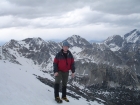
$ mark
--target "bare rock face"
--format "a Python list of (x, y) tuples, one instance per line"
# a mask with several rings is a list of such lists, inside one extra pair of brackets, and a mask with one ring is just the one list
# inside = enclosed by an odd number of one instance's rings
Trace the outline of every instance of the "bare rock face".
[(139, 79), (137, 78), (137, 74), (131, 71), (128, 67), (118, 68), (114, 67), (104, 64), (88, 63), (84, 63), (76, 62), (77, 69), (76, 70), (78, 74), (80, 74), (75, 81), (78, 82), (82, 83), (86, 86), (93, 85), (97, 85), (98, 83), (99, 87), (101, 87), (105, 86), (106, 88), (109, 87), (119, 87), (128, 86), (132, 86), (136, 87), (139, 83)]

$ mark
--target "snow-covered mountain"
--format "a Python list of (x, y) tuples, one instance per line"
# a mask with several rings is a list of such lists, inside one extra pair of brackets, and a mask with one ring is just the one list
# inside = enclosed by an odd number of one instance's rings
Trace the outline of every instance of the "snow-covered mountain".
[[(126, 68), (129, 68), (129, 71), (133, 71), (137, 74), (131, 74), (135, 78), (134, 83), (137, 84), (139, 83), (136, 75), (140, 73), (139, 70), (139, 64), (137, 65), (133, 63), (130, 65), (132, 65), (130, 68), (129, 64), (130, 60), (127, 59), (132, 57), (128, 55), (126, 60), (125, 58), (123, 48), (128, 48), (126, 47), (125, 46), (125, 42), (123, 38), (121, 36), (117, 35), (110, 37), (105, 41), (102, 43), (95, 43), (91, 44), (85, 39), (77, 35), (74, 35), (63, 41), (68, 41), (71, 45), (70, 50), (73, 54), (76, 62), (76, 71), (77, 75), (86, 74), (89, 78), (86, 85), (97, 84), (97, 83), (102, 84), (102, 81), (104, 81), (104, 78), (112, 78), (113, 75), (108, 75), (102, 76), (101, 74), (103, 73), (97, 72), (97, 73), (100, 78), (96, 79), (93, 80), (92, 76), (90, 76), (94, 70), (94, 66), (90, 67), (86, 65), (82, 66), (87, 63), (99, 66), (97, 67), (100, 72), (102, 70), (99, 68), (104, 68), (106, 73), (108, 68), (108, 65), (112, 67), (112, 71), (115, 70), (116, 74)], [(28, 38), (21, 41), (12, 40), (4, 45), (3, 44), (2, 50), (3, 48), (3, 53), (4, 59), (7, 59), (12, 62), (15, 63), (22, 65), (23, 61), (21, 61), (21, 59), (28, 60), (32, 60), (34, 64), (39, 66), (41, 71), (46, 71), (52, 73), (53, 73), (53, 69), (52, 64), (54, 58), (57, 52), (61, 50), (61, 46), (62, 42), (61, 43), (57, 43), (52, 41), (47, 42), (40, 38)], [(116, 47), (118, 52), (117, 52), (112, 51), (112, 48)], [(120, 79), (118, 79), (117, 83), (121, 83)], [(111, 79), (107, 79), (108, 82), (112, 81)], [(138, 57), (135, 62), (139, 61)], [(115, 78), (113, 80), (115, 83)], [(112, 86), (110, 85), (108, 84), (108, 86)], [(126, 45), (128, 45), (127, 42)], [(124, 76), (123, 74), (122, 77)]]
[(124, 40), (128, 43), (139, 43), (140, 41), (140, 31), (136, 29), (135, 29), (130, 32), (124, 35)]
[(119, 35), (115, 35), (113, 36), (112, 36), (108, 38), (104, 41), (104, 44), (108, 46), (112, 51), (118, 51), (122, 46), (123, 41), (124, 41), (122, 37)]
[(87, 40), (83, 38), (78, 35), (74, 35), (70, 37), (65, 40), (63, 40), (69, 42), (69, 44), (73, 47), (74, 46), (83, 48), (88, 47), (88, 48), (93, 46), (87, 41)]
[[(69, 85), (77, 86), (74, 88), (82, 87), (79, 94), (78, 90), (76, 94), (82, 95), (83, 99), (89, 99), (86, 97), (90, 94), (82, 90), (89, 86), (96, 86), (109, 88), (112, 87), (134, 87), (139, 88), (140, 80), (140, 57), (139, 30), (134, 30), (124, 35), (124, 37), (117, 35), (110, 37), (101, 43), (91, 43), (86, 40), (78, 35), (74, 35), (64, 40), (69, 42), (71, 46), (69, 50), (73, 53), (75, 59), (76, 71), (76, 75), (74, 79), (70, 79)], [(23, 72), (30, 73), (31, 78), (40, 76), (42, 82), (44, 83), (44, 80), (49, 79), (49, 81), (53, 82), (53, 60), (57, 52), (61, 50), (62, 46), (61, 46), (63, 41), (59, 43), (52, 41), (47, 41), (47, 42), (40, 38), (28, 38), (20, 41), (17, 41), (13, 39), (6, 43), (0, 47), (0, 62), (5, 71), (1, 71), (2, 74), (9, 75), (12, 79), (14, 74), (7, 72), (9, 68), (14, 68), (12, 70), (19, 73), (20, 69)], [(19, 88), (23, 86), (27, 88), (30, 83), (23, 85), (21, 83)], [(73, 87), (69, 87), (70, 91), (74, 91)], [(92, 99), (98, 101), (94, 96)], [(11, 78), (6, 77), (8, 81)], [(47, 88), (49, 91), (53, 88)], [(35, 88), (37, 83), (39, 82), (35, 82)], [(15, 77), (15, 80), (20, 77)], [(18, 102), (13, 99), (13, 102)], [(6, 80), (0, 79), (4, 82)], [(16, 80), (17, 84), (20, 82)], [(94, 102), (87, 104), (94, 104)], [(37, 79), (32, 81), (38, 81)], [(2, 83), (1, 87), (4, 87)], [(107, 98), (105, 102), (108, 102)], [(8, 87), (10, 89), (12, 90), (12, 88)], [(28, 92), (33, 92), (29, 90)], [(103, 104), (103, 101), (100, 102)], [(25, 79), (23, 83), (26, 81)], [(49, 100), (51, 99), (47, 98)], [(71, 95), (73, 94), (68, 94)], [(40, 96), (35, 96), (38, 97)], [(5, 101), (0, 101), (3, 102)]]
[(133, 30), (126, 34), (122, 36), (118, 35), (115, 35), (108, 38), (104, 41), (104, 44), (108, 46), (112, 51), (116, 51), (120, 50), (123, 46), (123, 45), (127, 43), (128, 44), (139, 44), (140, 42), (140, 31), (136, 29)]

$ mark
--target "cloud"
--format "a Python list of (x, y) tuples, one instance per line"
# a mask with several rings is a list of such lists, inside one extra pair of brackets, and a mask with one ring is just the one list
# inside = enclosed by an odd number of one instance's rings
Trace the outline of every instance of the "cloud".
[(2, 8), (0, 13), (3, 13), (0, 15), (15, 15), (20, 17), (29, 18), (43, 17), (52, 16), (56, 16), (61, 15), (68, 12), (72, 11), (76, 9), (82, 8), (86, 6), (88, 6), (94, 11), (96, 11), (111, 14), (126, 15), (136, 13), (140, 13), (140, 5), (139, 7), (140, 1), (138, 0), (102, 0), (103, 1), (99, 0), (40, 0), (42, 1), (38, 0), (1, 0), (0, 7)]
[[(62, 14), (73, 10), (77, 8), (80, 8), (84, 6), (85, 5), (77, 0), (66, 0), (68, 1), (64, 0), (40, 0), (42, 1), (38, 0), (8, 0), (6, 1), (1, 1), (0, 5), (2, 9), (0, 13), (1, 13), (0, 15), (15, 15), (19, 17), (28, 18), (34, 18), (43, 17), (58, 16)], [(3, 11), (5, 12), (2, 12)]]
[(96, 10), (102, 12), (108, 13), (111, 14), (126, 15), (136, 13), (140, 13), (140, 5), (139, 7), (140, 1), (138, 0), (107, 0), (101, 1), (97, 0), (99, 1), (95, 3), (91, 3), (91, 6), (92, 10)]
[(135, 26), (139, 27), (140, 25), (139, 20), (140, 22), (140, 14), (137, 14), (123, 15), (109, 14), (101, 12), (95, 11), (93, 11), (89, 8), (91, 7), (82, 7), (84, 8), (76, 9), (74, 10), (58, 16), (42, 17), (32, 19), (28, 19), (15, 16), (6, 16), (0, 17), (1, 20), (4, 20), (0, 22), (0, 28), (13, 27), (23, 27), (46, 28), (69, 28), (78, 27), (90, 24), (96, 25), (94, 24), (104, 24), (112, 26), (129, 26), (127, 25)]
[(1, 16), (0, 19), (1, 20), (3, 21), (0, 21), (0, 28), (4, 28), (17, 27), (25, 27), (29, 25), (30, 24), (30, 20), (22, 18), (19, 18), (15, 16)]
[[(134, 28), (138, 29), (140, 26), (140, 5), (139, 7), (140, 1), (138, 0), (115, 0), (117, 1), (111, 0), (1, 0), (0, 3), (0, 34), (0, 40), (6, 40), (12, 38), (10, 37), (17, 39), (17, 40), (21, 40), (28, 37), (37, 37), (41, 36), (44, 39), (55, 39), (57, 35), (61, 36), (57, 39), (63, 39), (74, 34), (77, 34), (88, 39), (93, 39), (102, 40), (113, 34), (124, 34), (134, 29)], [(19, 34), (21, 35), (23, 36), (19, 36)]]

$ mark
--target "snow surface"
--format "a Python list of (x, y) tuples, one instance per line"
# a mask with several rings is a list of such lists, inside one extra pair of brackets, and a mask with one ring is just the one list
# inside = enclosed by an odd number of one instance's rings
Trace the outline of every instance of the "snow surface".
[(23, 46), (27, 48), (28, 50), (30, 46), (28, 45), (30, 44), (26, 44), (25, 41), (19, 41), (18, 43)]
[[(0, 68), (1, 66), (0, 73), (0, 105), (58, 105), (54, 100), (54, 93), (53, 88), (50, 87), (44, 84), (37, 79), (35, 75), (47, 78), (53, 81), (54, 81), (53, 77), (46, 73), (41, 72), (43, 71), (38, 70), (38, 67), (36, 66), (33, 67), (29, 65), (30, 64), (26, 62), (22, 65), (19, 65), (11, 63), (8, 61), (4, 60), (0, 60)], [(84, 98), (80, 98), (80, 100), (73, 99), (72, 97), (68, 96), (68, 97), (70, 101), (69, 103), (65, 102), (61, 103), (63, 104), (70, 105), (80, 104), (85, 105), (103, 105), (96, 102), (97, 101), (91, 102), (87, 102)]]
[(70, 48), (70, 50), (73, 54), (74, 52), (78, 54), (78, 53), (82, 51), (82, 48), (77, 47), (74, 47)]
[(109, 46), (111, 51), (117, 51), (121, 48), (120, 47), (113, 43), (112, 42)]

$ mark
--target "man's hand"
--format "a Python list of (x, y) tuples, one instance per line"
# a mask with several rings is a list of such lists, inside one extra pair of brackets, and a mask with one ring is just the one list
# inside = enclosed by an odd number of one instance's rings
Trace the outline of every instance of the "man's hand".
[(54, 76), (58, 76), (59, 75), (57, 71), (56, 73), (55, 71)]
[(75, 74), (73, 73), (72, 72), (71, 77), (74, 78)]

